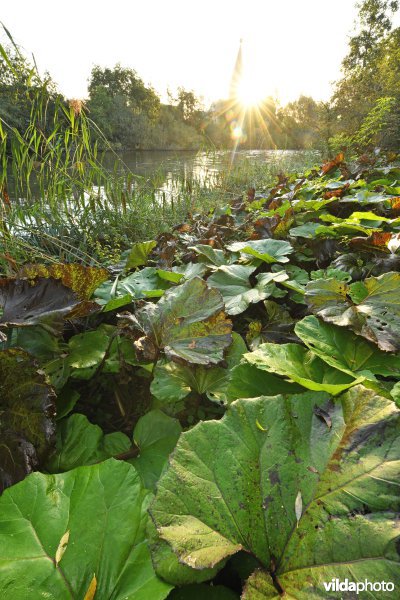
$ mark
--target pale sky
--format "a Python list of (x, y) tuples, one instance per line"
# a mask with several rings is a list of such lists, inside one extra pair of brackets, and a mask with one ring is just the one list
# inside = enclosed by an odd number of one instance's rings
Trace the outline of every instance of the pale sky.
[(266, 94), (278, 95), (283, 101), (294, 99), (302, 93), (318, 99), (328, 99), (331, 92), (331, 83), (340, 77), (340, 63), (347, 51), (347, 41), (352, 31), (356, 15), (355, 0), (203, 0), (196, 2), (181, 0), (87, 0), (59, 3), (55, 0), (12, 0), (1, 4), (0, 19), (27, 53), (34, 53), (40, 72), (48, 70), (63, 94), (70, 98), (84, 98), (87, 94), (87, 80), (94, 65), (113, 67), (117, 62), (132, 68), (166, 100), (167, 87), (174, 91), (180, 86), (193, 90), (207, 101), (227, 97), (231, 76), (241, 37), (243, 41), (244, 64), (249, 78)]

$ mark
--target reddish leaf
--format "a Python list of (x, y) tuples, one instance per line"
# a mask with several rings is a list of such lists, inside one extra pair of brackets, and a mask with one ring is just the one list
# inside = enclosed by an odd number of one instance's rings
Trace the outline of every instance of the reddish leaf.
[(354, 249), (369, 249), (373, 248), (383, 250), (387, 249), (388, 245), (392, 238), (392, 234), (388, 232), (374, 232), (368, 237), (357, 237), (353, 238), (349, 241), (349, 245)]
[(344, 162), (344, 153), (340, 152), (334, 159), (330, 161), (325, 163), (321, 168), (321, 174), (324, 175), (326, 174), (340, 165)]
[(325, 192), (323, 196), (324, 199), (337, 198), (342, 198), (343, 196), (347, 191), (349, 187), (348, 183), (343, 186), (343, 187), (338, 189)]

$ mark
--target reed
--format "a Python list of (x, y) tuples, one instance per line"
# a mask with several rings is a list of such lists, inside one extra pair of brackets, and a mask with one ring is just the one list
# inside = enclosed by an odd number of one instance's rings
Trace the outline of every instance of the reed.
[[(25, 98), (31, 105), (29, 124), (23, 129), (13, 126), (0, 116), (0, 271), (9, 272), (14, 260), (18, 263), (35, 260), (58, 261), (77, 261), (87, 264), (107, 264), (117, 260), (121, 252), (138, 240), (150, 239), (186, 218), (189, 213), (207, 213), (237, 195), (250, 186), (259, 187), (270, 185), (279, 170), (293, 170), (306, 165), (312, 159), (299, 159), (298, 155), (271, 154), (271, 160), (262, 166), (249, 159), (232, 168), (228, 157), (226, 168), (220, 171), (213, 167), (213, 157), (218, 158), (215, 152), (207, 153), (207, 164), (211, 165), (200, 180), (191, 175), (176, 178), (165, 188), (165, 169), (161, 166), (151, 179), (134, 174), (112, 148), (88, 114), (83, 103), (75, 99), (67, 101), (55, 91), (50, 81), (40, 79), (35, 67), (26, 74), (17, 72), (4, 47), (0, 45), (0, 54), (15, 80), (20, 82)], [(94, 139), (100, 138), (102, 146), (114, 155), (112, 167), (105, 167), (103, 158)], [(6, 32), (16, 53), (20, 52), (10, 34)]]

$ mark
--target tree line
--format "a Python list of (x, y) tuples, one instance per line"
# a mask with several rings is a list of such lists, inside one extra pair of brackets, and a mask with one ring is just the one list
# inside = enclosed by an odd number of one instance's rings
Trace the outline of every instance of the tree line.
[[(86, 105), (86, 112), (100, 147), (107, 141), (117, 150), (148, 149), (196, 149), (200, 147), (230, 148), (234, 142), (244, 148), (266, 148), (321, 149), (331, 153), (344, 148), (360, 151), (375, 145), (393, 149), (400, 146), (400, 28), (392, 27), (392, 16), (398, 9), (398, 0), (363, 0), (358, 6), (358, 29), (350, 40), (347, 54), (342, 63), (342, 73), (329, 101), (321, 102), (304, 95), (282, 107), (275, 98), (266, 98), (257, 111), (257, 118), (231, 99), (217, 101), (207, 110), (194, 92), (181, 88), (164, 103), (152, 87), (146, 85), (134, 69), (117, 65), (113, 68), (94, 67), (90, 75)], [(52, 126), (52, 113), (60, 102), (68, 103), (58, 92), (50, 76), (39, 77), (33, 65), (12, 45), (6, 57), (0, 57), (0, 119), (8, 126), (22, 133), (32, 126), (31, 117), (32, 98), (40, 95), (43, 102), (42, 121), (36, 125), (43, 130)], [(241, 134), (235, 136), (235, 126), (241, 125)]]

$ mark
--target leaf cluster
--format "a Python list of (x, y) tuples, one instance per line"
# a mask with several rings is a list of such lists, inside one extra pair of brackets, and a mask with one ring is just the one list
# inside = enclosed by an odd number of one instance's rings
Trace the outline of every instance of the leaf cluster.
[(0, 482), (4, 491), (0, 499), (0, 592), (22, 600), (28, 588), (58, 598), (173, 598), (206, 597), (255, 600), (287, 596), (302, 599), (324, 597), (323, 583), (333, 578), (363, 580), (375, 572), (378, 579), (400, 585), (399, 520), (400, 259), (400, 165), (378, 157), (347, 165), (341, 153), (334, 160), (299, 176), (280, 177), (273, 187), (242, 196), (205, 218), (194, 215), (157, 239), (135, 244), (110, 271), (74, 265), (24, 265), (14, 277), (0, 280), (2, 348), (0, 352)]

